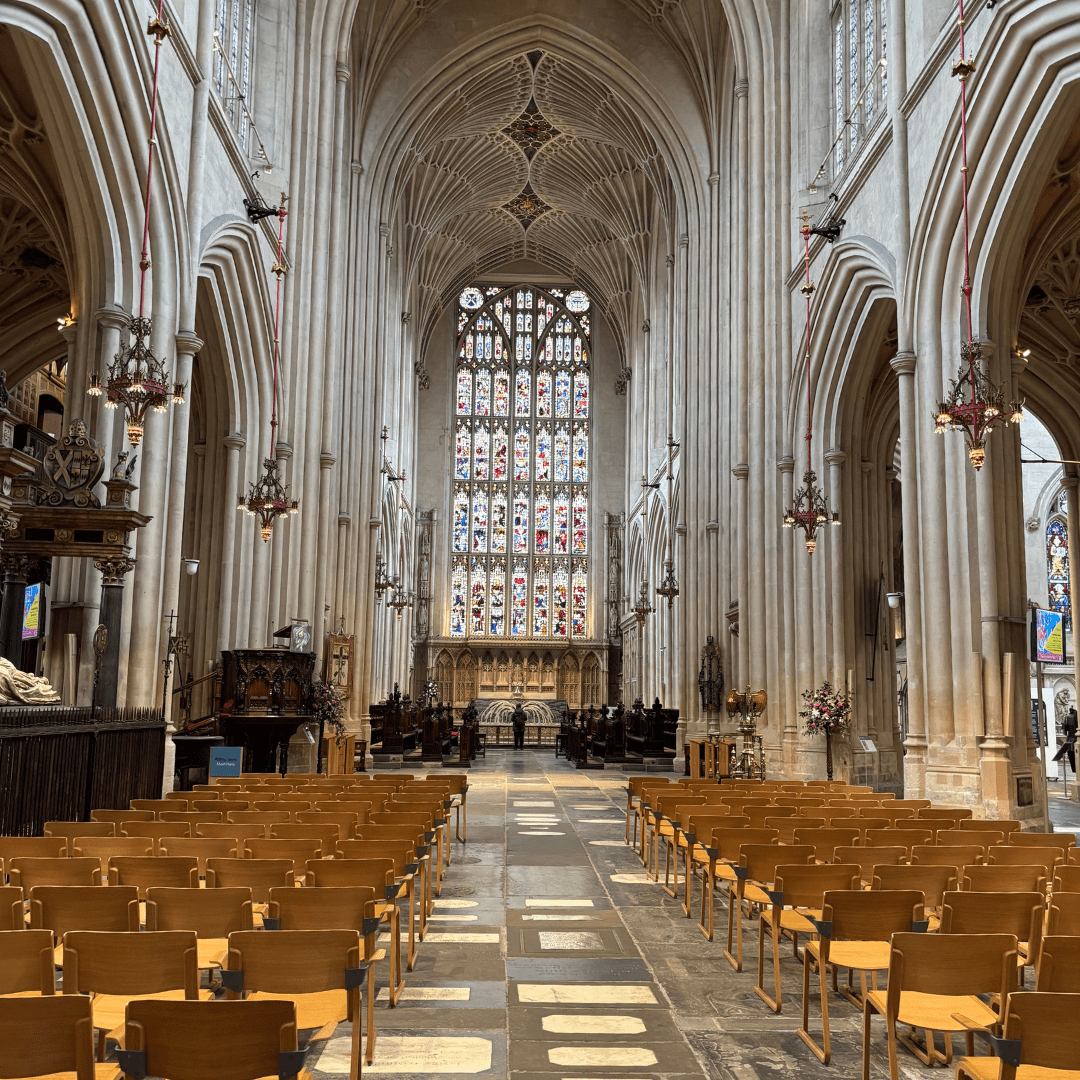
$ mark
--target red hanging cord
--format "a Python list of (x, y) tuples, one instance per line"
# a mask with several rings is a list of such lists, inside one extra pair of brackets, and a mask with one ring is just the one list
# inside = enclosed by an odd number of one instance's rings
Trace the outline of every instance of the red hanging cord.
[[(959, 47), (960, 51), (959, 68), (961, 91), (961, 163), (963, 232), (964, 240), (964, 277), (962, 291), (964, 296), (966, 313), (967, 337), (969, 347), (973, 340), (973, 330), (971, 301), (972, 287), (970, 275), (970, 254), (966, 114), (967, 110), (966, 87), (968, 68), (965, 52), (965, 24), (963, 0), (959, 0)], [(977, 390), (975, 366), (973, 359), (970, 376), (973, 402), (977, 399)], [(981, 433), (979, 412), (973, 409), (972, 421), (976, 440)]]
[(807, 447), (807, 472), (812, 471), (811, 464), (812, 421), (811, 416), (811, 372), (810, 368), (811, 352), (811, 296), (814, 288), (810, 276), (810, 265), (809, 238), (811, 234), (811, 228), (804, 211), (802, 234), (804, 241), (805, 284), (803, 288), (806, 298), (806, 328), (805, 332), (806, 354), (807, 425), (807, 429), (805, 438)]
[(164, 21), (163, 12), (164, 0), (158, 0), (156, 18), (149, 23), (148, 32), (155, 37), (155, 47), (148, 147), (148, 160), (144, 212), (143, 240), (140, 261), (141, 278), (140, 283), (139, 318), (143, 318), (144, 310), (146, 273), (150, 266), (149, 251), (149, 238), (151, 203), (152, 182), (156, 128), (156, 113), (158, 101), (159, 75), (161, 48), (169, 30)]
[(283, 234), (284, 222), (288, 212), (285, 208), (287, 197), (283, 191), (277, 213), (279, 221), (279, 231), (277, 245), (277, 260), (272, 270), (277, 276), (274, 323), (272, 403), (270, 461), (274, 461), (277, 422), (276, 414), (280, 340), (280, 311), (283, 279), (286, 269), (283, 259)]

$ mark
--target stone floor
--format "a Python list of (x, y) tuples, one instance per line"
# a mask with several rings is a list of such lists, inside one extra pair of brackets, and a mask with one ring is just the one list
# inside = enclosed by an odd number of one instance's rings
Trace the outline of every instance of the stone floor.
[[(468, 844), (456, 844), (431, 926), (399, 1006), (391, 1010), (381, 988), (375, 1061), (363, 1072), (407, 1079), (468, 1077), (642, 1080), (740, 1080), (860, 1076), (861, 1021), (854, 1007), (835, 995), (831, 1002), (833, 1065), (821, 1067), (798, 1037), (801, 969), (784, 947), (784, 1008), (778, 1017), (754, 994), (757, 933), (746, 933), (747, 970), (737, 974), (724, 958), (722, 941), (707, 942), (678, 904), (647, 879), (635, 855), (624, 843), (625, 778), (617, 771), (579, 772), (548, 753), (497, 751), (469, 771)], [(317, 1078), (348, 1075), (349, 1025), (342, 1025), (327, 1044), (314, 1044), (307, 1060)], [(872, 1076), (888, 1077), (883, 1024), (874, 1029)], [(909, 1080), (932, 1072), (902, 1051), (901, 1075)]]

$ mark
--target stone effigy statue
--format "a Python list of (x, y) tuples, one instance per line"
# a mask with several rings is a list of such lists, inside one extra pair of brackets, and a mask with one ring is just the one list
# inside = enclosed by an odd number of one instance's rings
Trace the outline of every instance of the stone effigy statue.
[(59, 704), (61, 700), (60, 694), (53, 689), (48, 679), (37, 677), (19, 670), (6, 658), (0, 657), (0, 705), (23, 704)]

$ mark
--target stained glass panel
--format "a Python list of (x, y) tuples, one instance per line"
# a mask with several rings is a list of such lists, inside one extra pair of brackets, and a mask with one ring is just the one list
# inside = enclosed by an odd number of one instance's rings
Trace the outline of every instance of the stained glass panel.
[(553, 571), (552, 580), (551, 608), (552, 614), (551, 624), (553, 637), (566, 637), (568, 630), (567, 622), (569, 574), (565, 563), (558, 563)]
[(537, 399), (536, 412), (537, 417), (551, 417), (551, 373), (545, 370), (537, 372), (536, 383), (536, 395)]
[(489, 416), (491, 407), (491, 398), (490, 394), (491, 378), (490, 369), (482, 368), (476, 372), (475, 387), (475, 416)]
[(586, 636), (587, 614), (587, 576), (584, 564), (580, 563), (575, 563), (572, 579), (572, 636), (578, 638)]
[(536, 437), (536, 451), (534, 479), (539, 482), (546, 482), (551, 480), (551, 435), (550, 428), (546, 425), (537, 424)]
[(483, 559), (473, 559), (471, 569), (470, 592), (470, 612), (469, 625), (470, 633), (482, 635), (485, 631), (485, 615), (487, 584), (487, 574)]
[(587, 418), (589, 414), (589, 375), (583, 371), (577, 371), (574, 377), (574, 418)]
[(531, 374), (528, 369), (520, 368), (516, 371), (515, 416), (526, 417), (530, 416), (530, 390)]
[(575, 483), (585, 483), (588, 479), (588, 425), (584, 423), (576, 423), (574, 427), (573, 452), (573, 479)]
[(556, 555), (568, 553), (569, 512), (569, 496), (566, 489), (561, 488), (556, 491), (554, 502), (554, 528), (553, 551)]
[(505, 417), (509, 415), (510, 392), (509, 387), (509, 372), (505, 370), (495, 371), (494, 382), (494, 416)]
[(465, 636), (467, 629), (467, 572), (464, 562), (457, 562), (454, 566), (451, 577), (450, 632), (452, 636)]
[(490, 622), (489, 631), (492, 636), (502, 636), (504, 632), (505, 618), (505, 569), (501, 560), (495, 562), (489, 577), (489, 616)]
[(554, 481), (559, 482), (566, 482), (570, 480), (570, 434), (566, 424), (561, 424), (556, 428), (554, 450)]
[(1065, 617), (1064, 622), (1067, 629), (1071, 627), (1070, 578), (1067, 529), (1066, 522), (1059, 518), (1054, 518), (1047, 527), (1047, 572), (1049, 603), (1050, 609), (1062, 613)]
[(572, 547), (574, 555), (584, 555), (587, 550), (587, 501), (585, 488), (575, 487), (573, 495), (573, 530)]
[(534, 503), (535, 525), (535, 534), (534, 549), (537, 554), (550, 554), (550, 497), (546, 488), (538, 488)]
[(533, 576), (533, 604), (532, 635), (537, 636), (547, 636), (549, 628), (550, 587), (549, 574), (546, 562), (539, 561), (534, 565)]
[(515, 494), (513, 515), (513, 549), (515, 553), (526, 553), (529, 549), (529, 502), (527, 488), (523, 491), (519, 489)]
[(459, 484), (455, 486), (453, 517), (453, 551), (458, 552), (467, 552), (469, 548), (469, 509), (468, 486)]
[(462, 368), (458, 370), (457, 383), (457, 415), (467, 415), (471, 414), (472, 382), (472, 372), (467, 368)]
[(496, 424), (492, 439), (491, 457), (492, 465), (492, 479), (497, 482), (505, 480), (507, 476), (508, 460), (508, 434), (504, 424)]
[(528, 632), (528, 581), (526, 563), (522, 560), (516, 560), (513, 565), (511, 588), (511, 636), (526, 636)]
[(863, 0), (864, 6), (864, 33), (863, 37), (864, 59), (864, 76), (865, 82), (864, 101), (866, 120), (868, 126), (873, 120), (875, 113), (875, 89), (872, 79), (877, 62), (875, 46), (874, 12), (875, 0)]
[(455, 479), (468, 480), (470, 475), (470, 436), (468, 422), (459, 419), (456, 430), (455, 461)]
[(488, 497), (486, 487), (474, 489), (472, 500), (472, 551), (480, 553), (487, 551), (488, 531)]
[[(858, 41), (859, 21), (858, 12), (859, 0), (849, 0), (849, 37), (848, 48), (849, 54), (848, 111), (854, 111), (858, 102), (859, 72), (859, 52)], [(856, 146), (858, 139), (858, 126), (852, 123), (849, 127), (849, 136), (852, 149)]]
[(560, 418), (568, 418), (570, 414), (570, 373), (564, 369), (557, 372), (555, 388), (556, 416)]
[(490, 480), (490, 472), (489, 447), (490, 439), (487, 424), (479, 423), (474, 434), (474, 480)]
[(837, 174), (842, 172), (844, 164), (844, 143), (841, 137), (844, 127), (845, 102), (844, 87), (843, 45), (843, 27), (842, 20), (837, 23), (834, 32), (834, 107), (837, 142), (836, 143), (836, 170)]
[(492, 489), (491, 508), (491, 551), (498, 554), (506, 552), (507, 500), (506, 490), (503, 486)]
[(529, 441), (529, 433), (527, 425), (520, 424), (516, 427), (514, 450), (515, 459), (514, 478), (515, 482), (528, 482), (530, 467)]

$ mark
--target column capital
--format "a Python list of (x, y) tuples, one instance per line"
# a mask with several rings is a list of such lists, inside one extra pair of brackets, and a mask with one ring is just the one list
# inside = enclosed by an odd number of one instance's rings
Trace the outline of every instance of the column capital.
[(123, 586), (125, 576), (135, 567), (135, 559), (124, 556), (106, 556), (94, 558), (94, 566), (102, 573), (102, 586)]
[(1067, 491), (1075, 491), (1080, 483), (1080, 477), (1074, 475), (1064, 474), (1061, 479), (1061, 484)]
[(130, 315), (121, 308), (116, 306), (109, 306), (97, 310), (95, 314), (98, 324), (104, 329), (123, 330), (130, 321)]
[(320, 468), (324, 470), (329, 470), (336, 464), (337, 458), (333, 454), (327, 453), (320, 454)]
[(744, 480), (748, 478), (749, 472), (749, 465), (746, 463), (737, 463), (731, 468), (732, 473), (737, 479)]
[(276, 444), (275, 451), (275, 456), (281, 460), (289, 460), (293, 455), (293, 448), (291, 444), (283, 440), (279, 440)]
[(347, 65), (339, 63), (336, 68), (336, 77), (338, 82), (347, 82), (351, 77), (351, 70)]
[(901, 351), (896, 354), (890, 362), (891, 369), (898, 375), (909, 375), (914, 373), (917, 365), (917, 357), (915, 353), (911, 351)]
[(25, 582), (32, 567), (36, 566), (39, 560), (38, 556), (22, 553), (4, 554), (1, 563), (5, 580), (13, 582)]
[(831, 448), (825, 452), (824, 460), (831, 466), (837, 467), (842, 466), (846, 460), (847, 454), (841, 448)]
[(776, 467), (782, 473), (793, 474), (795, 465), (794, 457), (788, 455), (777, 460)]
[(736, 97), (740, 99), (744, 99), (748, 96), (749, 88), (749, 84), (748, 80), (744, 78), (737, 81), (734, 87)]
[(197, 458), (201, 458), (205, 457), (207, 447), (205, 441), (193, 444), (192, 451)]
[(223, 444), (227, 449), (237, 451), (246, 447), (246, 440), (243, 434), (238, 432), (225, 435), (222, 440)]
[(869, 474), (872, 470), (874, 465), (873, 461), (866, 459), (861, 459), (861, 468), (864, 474)]
[(205, 343), (191, 330), (179, 330), (175, 337), (177, 353), (186, 355), (193, 356), (200, 352)]
[(65, 341), (69, 347), (73, 345), (77, 337), (78, 331), (78, 325), (77, 320), (73, 320), (62, 322), (58, 327), (58, 332)]

